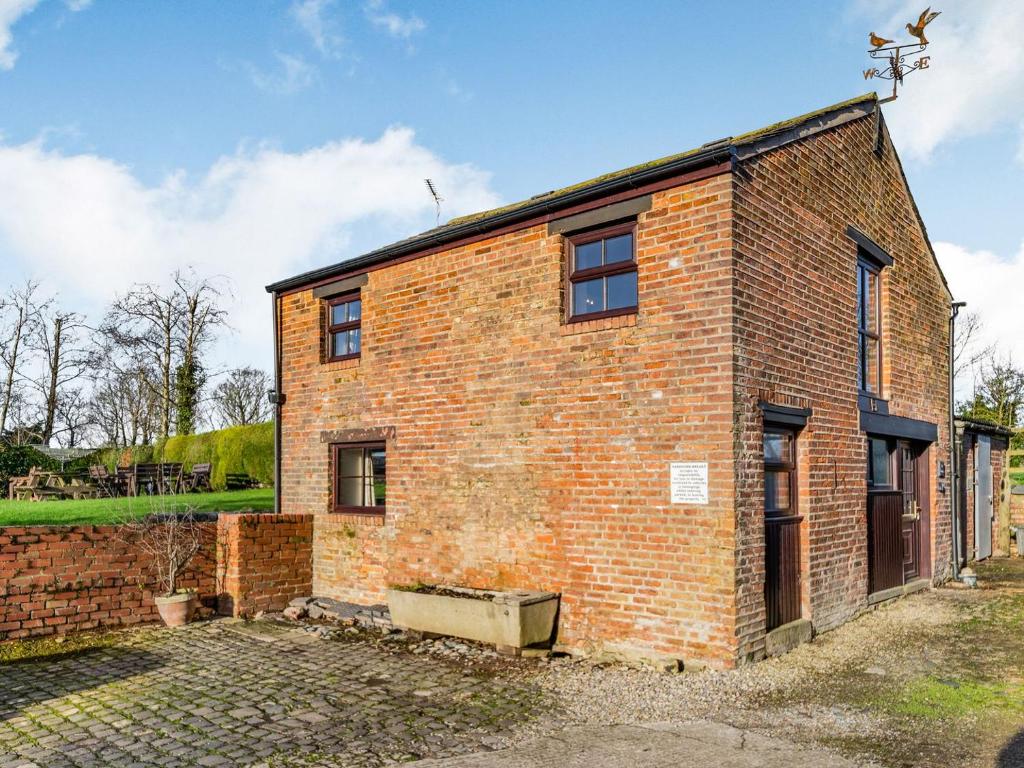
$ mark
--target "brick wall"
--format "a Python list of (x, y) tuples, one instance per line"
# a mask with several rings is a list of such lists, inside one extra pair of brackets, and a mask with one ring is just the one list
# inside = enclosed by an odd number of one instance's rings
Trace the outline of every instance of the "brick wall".
[[(1009, 499), (1009, 517), (1011, 525), (1024, 525), (1024, 490), (1015, 491), (1012, 487)], [(1014, 486), (1014, 488), (1020, 488), (1020, 486)]]
[[(929, 451), (932, 498), (926, 570), (942, 576), (948, 564), (949, 502), (936, 488), (936, 462), (949, 456), (945, 396), (948, 298), (888, 140), (880, 158), (873, 153), (874, 118), (866, 117), (750, 160), (733, 172), (656, 193), (638, 221), (639, 315), (571, 326), (563, 322), (563, 241), (539, 225), (375, 269), (363, 289), (363, 351), (360, 360), (322, 363), (322, 307), (307, 289), (282, 296), (282, 497), (286, 511), (314, 514), (314, 592), (360, 602), (380, 601), (387, 585), (420, 582), (547, 589), (563, 593), (559, 641), (582, 651), (641, 649), (724, 666), (764, 652), (763, 480), (759, 399), (814, 409), (800, 446), (801, 501), (808, 513), (803, 542), (805, 613), (820, 630), (835, 626), (867, 605), (865, 438), (859, 427), (856, 390), (855, 245), (845, 232), (854, 223), (897, 259), (883, 278), (885, 386), (891, 413), (939, 425), (939, 441)], [(387, 434), (388, 512), (384, 518), (331, 515), (329, 442), (348, 429)], [(669, 504), (669, 461), (708, 461), (711, 503), (703, 507)]]
[(749, 160), (735, 176), (735, 341), (738, 541), (737, 580), (741, 655), (757, 655), (763, 649), (764, 611), (762, 417), (757, 401), (812, 409), (812, 415), (798, 440), (799, 502), (802, 513), (803, 613), (820, 631), (836, 626), (864, 607), (867, 593), (866, 449), (857, 402), (856, 245), (846, 233), (851, 223), (889, 252), (895, 263), (882, 272), (883, 340), (883, 391), (892, 414), (937, 424), (940, 438), (930, 449), (931, 487), (930, 534), (924, 534), (931, 557), (923, 569), (940, 577), (948, 571), (950, 531), (948, 495), (937, 492), (937, 461), (949, 462), (948, 412), (946, 408), (948, 296), (905, 187), (897, 159), (887, 136), (881, 156), (874, 154), (875, 120), (870, 116)]
[[(155, 621), (159, 619), (154, 602), (154, 583), (150, 559), (124, 539), (114, 526), (35, 526), (0, 528), (0, 639), (12, 639)], [(206, 602), (216, 595), (214, 572), (216, 525), (202, 524), (207, 544), (193, 562), (181, 587), (197, 589)]]
[[(314, 513), (314, 593), (362, 602), (380, 601), (388, 585), (422, 581), (552, 590), (563, 594), (559, 640), (577, 648), (651, 652), (726, 664), (734, 655), (731, 407), (729, 179), (727, 174), (654, 194), (651, 210), (640, 215), (637, 239), (641, 316), (566, 325), (563, 319), (563, 239), (538, 226), (371, 272), (363, 290), (363, 352), (359, 360), (321, 364), (320, 306), (308, 290), (283, 297), (283, 502), (285, 511)], [(357, 428), (387, 429), (388, 515), (383, 519), (327, 514), (330, 501), (329, 452), (323, 432)], [(669, 461), (710, 462), (710, 505), (694, 507), (669, 504)]]
[(261, 611), (281, 611), (294, 597), (310, 595), (312, 587), (312, 515), (245, 514), (221, 516), (218, 521), (218, 611), (225, 615), (250, 617)]
[[(66, 633), (96, 628), (122, 626), (159, 620), (154, 601), (154, 578), (151, 560), (130, 543), (112, 526), (35, 526), (0, 528), (0, 640)], [(217, 523), (202, 523), (207, 542), (187, 572), (180, 586), (197, 590), (205, 603), (212, 605), (218, 602), (235, 615), (254, 610), (281, 607), (289, 598), (310, 593), (311, 519), (307, 516), (241, 515), (221, 515)]]

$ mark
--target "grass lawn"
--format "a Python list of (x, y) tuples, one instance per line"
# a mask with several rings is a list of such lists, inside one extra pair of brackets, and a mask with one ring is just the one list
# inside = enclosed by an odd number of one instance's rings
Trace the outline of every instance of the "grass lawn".
[(110, 499), (39, 501), (0, 500), (0, 525), (50, 525), (105, 524), (119, 521), (131, 516), (139, 516), (154, 512), (168, 512), (190, 508), (202, 512), (271, 511), (274, 504), (274, 492), (272, 488), (191, 494), (179, 496), (133, 497)]

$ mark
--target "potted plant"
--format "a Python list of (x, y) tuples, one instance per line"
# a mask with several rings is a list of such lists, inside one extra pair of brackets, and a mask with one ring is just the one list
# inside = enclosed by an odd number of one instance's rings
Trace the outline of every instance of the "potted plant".
[(183, 573), (204, 544), (204, 532), (201, 523), (192, 511), (188, 510), (182, 513), (154, 514), (128, 521), (124, 527), (131, 543), (147, 556), (154, 571), (159, 592), (154, 599), (161, 618), (167, 627), (180, 627), (190, 622), (199, 604), (199, 594), (193, 589), (182, 589), (180, 585)]

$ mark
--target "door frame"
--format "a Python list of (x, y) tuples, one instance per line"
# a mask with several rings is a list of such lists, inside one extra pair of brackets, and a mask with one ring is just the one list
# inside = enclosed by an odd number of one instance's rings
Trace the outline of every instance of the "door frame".
[[(770, 462), (762, 455), (762, 479), (766, 484), (768, 472), (785, 472), (787, 476), (788, 509), (784, 510), (769, 510), (767, 504), (767, 492), (762, 500), (764, 583), (763, 596), (766, 614), (766, 631), (770, 632), (804, 617), (803, 518), (800, 507), (799, 437), (801, 429), (796, 425), (775, 423), (766, 420), (763, 426), (762, 445), (767, 434), (785, 435), (789, 437), (789, 456), (778, 462)], [(782, 620), (772, 621), (772, 617), (777, 615)], [(777, 583), (773, 584), (770, 575), (774, 576)], [(772, 561), (773, 557), (779, 558), (777, 562)]]
[[(914, 495), (920, 510), (916, 536), (917, 574), (908, 578), (901, 564), (900, 571), (902, 585), (921, 579), (931, 579), (933, 571), (931, 552), (932, 504), (931, 495), (932, 471), (932, 443), (913, 439), (873, 434), (867, 434), (869, 468), (868, 503), (869, 518), (873, 513), (874, 502), (886, 495), (900, 494), (901, 513), (904, 500), (902, 453), (904, 447), (909, 447), (914, 464)], [(898, 532), (900, 553), (904, 549), (902, 514), (898, 525), (894, 518), (883, 526), (884, 534), (877, 531), (874, 535), (883, 535), (885, 540), (874, 541), (875, 548), (882, 547), (874, 556), (884, 558), (888, 564), (895, 555), (889, 538)], [(888, 472), (888, 483), (872, 484), (871, 479), (875, 474), (870, 470), (872, 459), (872, 440), (885, 441), (888, 460), (882, 465)], [(872, 556), (869, 551), (869, 593), (873, 590), (872, 586), (877, 575), (872, 573)], [(871, 519), (869, 519), (868, 528), (869, 548), (873, 545)], [(883, 515), (896, 514), (894, 510)]]
[[(994, 498), (994, 474), (992, 470), (991, 453), (991, 436), (980, 434), (975, 437), (974, 455), (974, 560), (982, 560), (991, 557), (993, 553), (992, 539), (993, 529)], [(987, 494), (983, 500), (981, 491), (982, 485), (981, 480), (982, 476), (987, 476)], [(985, 546), (984, 555), (982, 548), (983, 538), (981, 534), (983, 527), (987, 533), (987, 538), (984, 542)], [(983, 445), (986, 461), (982, 461)], [(984, 527), (980, 524), (982, 520), (986, 521)]]

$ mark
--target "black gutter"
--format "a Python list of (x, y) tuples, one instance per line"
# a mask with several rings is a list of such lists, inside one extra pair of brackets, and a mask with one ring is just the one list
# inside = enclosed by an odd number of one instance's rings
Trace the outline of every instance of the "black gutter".
[(271, 293), (280, 293), (318, 281), (465, 238), (592, 200), (632, 189), (700, 167), (735, 160), (736, 147), (732, 143), (713, 147), (659, 166), (640, 170), (581, 189), (573, 190), (553, 198), (526, 205), (516, 209), (418, 236), (386, 246), (345, 262), (314, 270), (267, 285), (266, 290)]

